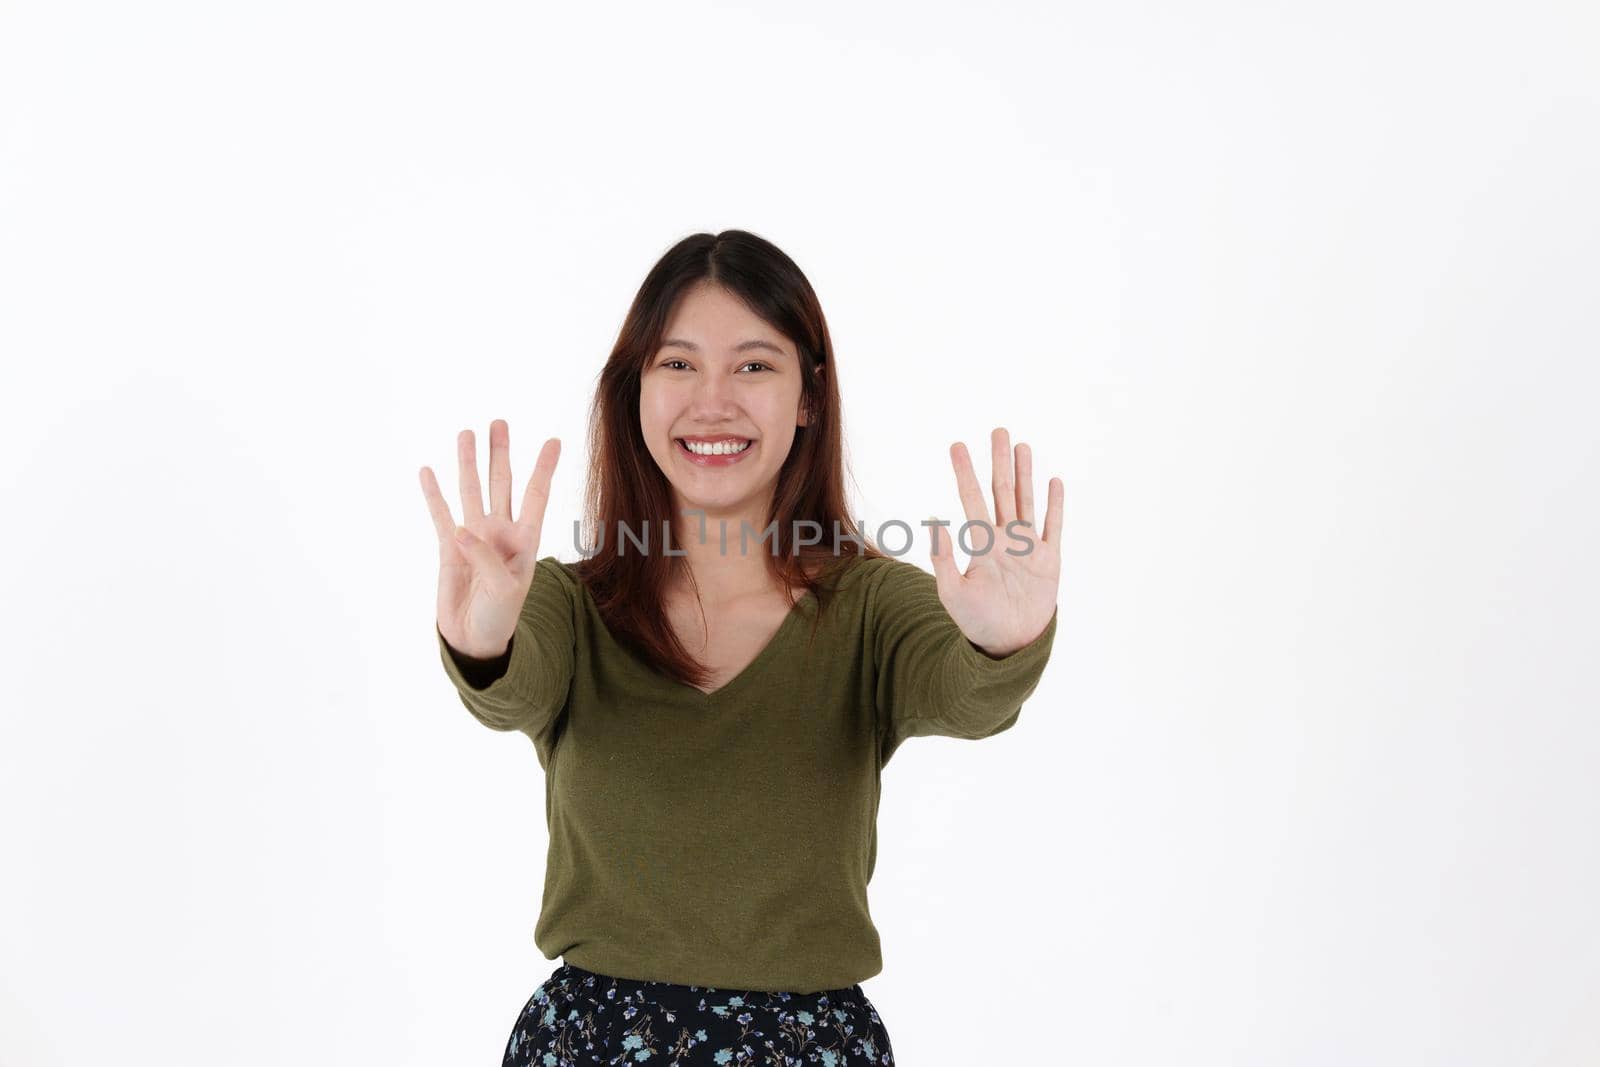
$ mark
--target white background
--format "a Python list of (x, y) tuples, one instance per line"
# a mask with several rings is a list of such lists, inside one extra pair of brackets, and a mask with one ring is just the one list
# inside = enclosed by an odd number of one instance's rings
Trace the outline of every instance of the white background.
[(1067, 489), (1061, 619), (1051, 667), (1015, 729), (989, 740), (913, 739), (887, 768), (872, 902), (886, 967), (864, 983), (903, 1064), (1572, 1065), (1600, 1063), (1600, 685), (1596, 685), (1597, 459), (1600, 27), (1588, 4), (1440, 3), (718, 5), (6, 3), (0, 10), (0, 487), (5, 490), (0, 795), (0, 1064), (497, 1064), (517, 1011), (554, 967), (532, 945), (544, 865), (543, 781), (530, 744), (472, 721), (443, 676), (432, 631), (437, 549), (416, 471), (433, 466), (457, 515), (454, 435), (509, 419), (517, 500), (544, 437), (564, 441), (544, 545), (569, 560), (593, 381), (645, 271), (674, 241), (699, 230), (752, 229), (792, 254), (820, 293), (837, 349), (858, 515), (960, 515), (947, 447), (1005, 425)]

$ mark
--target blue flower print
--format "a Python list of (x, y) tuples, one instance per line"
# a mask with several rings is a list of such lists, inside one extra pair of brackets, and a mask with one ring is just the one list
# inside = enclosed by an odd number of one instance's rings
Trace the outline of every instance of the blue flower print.
[(528, 1000), (505, 1047), (502, 1067), (630, 1067), (658, 1063), (665, 1067), (714, 1062), (719, 1067), (756, 1067), (769, 1064), (799, 1067), (893, 1067), (895, 1062), (888, 1035), (876, 1010), (859, 986), (807, 993), (724, 989), (607, 976), (564, 964)]

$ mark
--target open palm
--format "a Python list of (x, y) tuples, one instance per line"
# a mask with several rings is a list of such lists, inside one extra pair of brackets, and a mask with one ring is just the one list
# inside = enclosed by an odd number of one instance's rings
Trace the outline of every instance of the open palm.
[(1017, 444), (1014, 463), (1007, 430), (997, 427), (992, 434), (994, 512), (990, 513), (965, 445), (957, 441), (950, 451), (963, 508), (969, 521), (989, 525), (990, 531), (974, 526), (963, 539), (974, 551), (964, 575), (956, 565), (949, 533), (939, 526), (931, 526), (933, 544), (931, 556), (940, 600), (967, 638), (990, 656), (1002, 657), (1028, 645), (1045, 630), (1056, 610), (1060, 575), (1060, 543), (1064, 490), (1060, 478), (1050, 479), (1045, 524), (1041, 535), (1034, 522), (1031, 452), (1027, 444)]
[(457, 528), (431, 469), (423, 466), (418, 474), (441, 547), (436, 622), (447, 644), (466, 657), (494, 660), (508, 649), (533, 579), (551, 481), (560, 453), (559, 438), (546, 440), (524, 493), (520, 516), (513, 521), (510, 510), (512, 481), (509, 456), (509, 426), (504, 420), (495, 420), (490, 426), (489, 511), (485, 514), (472, 430), (463, 430), (458, 436), (459, 477), (464, 525)]

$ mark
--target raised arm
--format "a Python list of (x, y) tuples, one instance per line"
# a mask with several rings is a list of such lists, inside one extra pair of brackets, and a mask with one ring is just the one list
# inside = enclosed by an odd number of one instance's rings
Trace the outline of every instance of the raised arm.
[(1035, 690), (1052, 651), (1057, 615), (1053, 612), (1043, 632), (1025, 646), (1002, 657), (991, 656), (969, 640), (940, 601), (934, 576), (906, 560), (890, 559), (880, 564), (869, 592), (870, 637), (875, 667), (880, 768), (909, 737), (935, 735), (969, 739), (987, 738), (1016, 724), (1022, 704)]
[(1015, 724), (1022, 703), (1036, 687), (1050, 653), (1056, 628), (1063, 490), (1059, 479), (1050, 480), (1044, 531), (1035, 528), (1030, 447), (1019, 443), (1014, 459), (1006, 429), (997, 427), (992, 436), (994, 508), (987, 507), (964, 444), (957, 442), (949, 450), (970, 531), (971, 559), (965, 574), (957, 568), (948, 537), (937, 522), (931, 526), (933, 575), (910, 563), (891, 558), (879, 564), (869, 592), (870, 637), (875, 665), (880, 767), (907, 737), (932, 734), (974, 739), (990, 736)]
[(525, 732), (536, 741), (553, 731), (556, 719), (564, 708), (574, 668), (574, 605), (572, 580), (554, 556), (538, 559), (533, 580), (506, 652), (496, 660), (477, 660), (453, 649), (435, 624), (441, 661), (464, 706), (483, 724), (494, 730)]
[(485, 512), (472, 430), (457, 435), (464, 526), (456, 526), (430, 467), (418, 471), (440, 550), (436, 629), (442, 663), (468, 709), (484, 724), (496, 730), (521, 730), (533, 737), (543, 763), (552, 747), (554, 727), (574, 670), (574, 582), (553, 556), (538, 557), (542, 524), (560, 448), (559, 439), (546, 440), (524, 493), (520, 517), (511, 517), (512, 478), (509, 457), (509, 427), (503, 419), (492, 422), (490, 435), (489, 510)]

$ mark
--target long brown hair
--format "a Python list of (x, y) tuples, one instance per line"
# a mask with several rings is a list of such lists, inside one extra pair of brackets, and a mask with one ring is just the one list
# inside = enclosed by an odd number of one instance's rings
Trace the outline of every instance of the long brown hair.
[[(672, 517), (670, 483), (651, 457), (641, 432), (639, 403), (642, 371), (656, 353), (677, 299), (702, 280), (725, 288), (797, 347), (801, 364), (803, 399), (809, 413), (807, 425), (797, 427), (791, 451), (781, 467), (767, 523), (777, 523), (768, 570), (782, 588), (815, 594), (819, 605), (811, 635), (829, 599), (831, 577), (855, 560), (883, 556), (849, 518), (845, 496), (840, 404), (831, 340), (821, 306), (808, 280), (791, 258), (769, 241), (741, 229), (688, 236), (670, 248), (649, 271), (637, 293), (601, 373), (591, 407), (583, 540), (588, 553), (577, 565), (577, 572), (612, 634), (657, 671), (696, 688), (710, 682), (710, 671), (686, 651), (667, 621), (662, 594), (681, 557), (667, 556), (657, 543)], [(621, 525), (651, 538), (649, 551), (623, 551)], [(806, 520), (816, 523), (823, 541), (802, 546), (792, 534)]]

